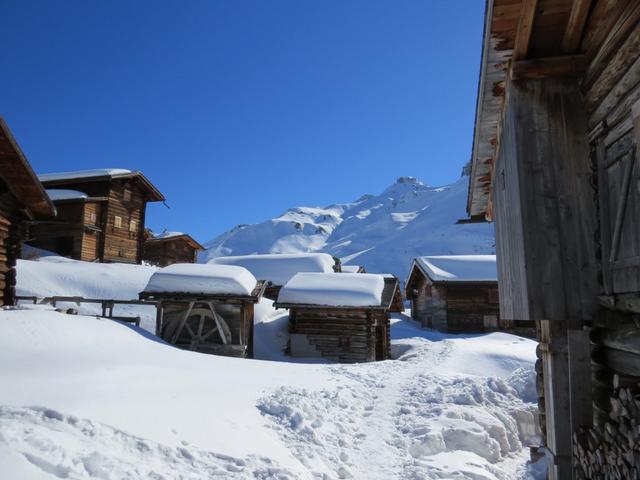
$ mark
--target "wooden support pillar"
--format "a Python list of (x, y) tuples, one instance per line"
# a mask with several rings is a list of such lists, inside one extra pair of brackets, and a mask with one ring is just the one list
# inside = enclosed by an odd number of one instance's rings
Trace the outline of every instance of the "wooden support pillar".
[(598, 292), (595, 235), (597, 223), (594, 195), (591, 185), (590, 152), (584, 103), (576, 81), (570, 78), (546, 78), (509, 82), (508, 91), (493, 185), (493, 212), (496, 225), (496, 244), (502, 318), (508, 320), (539, 320), (544, 381), (546, 426), (546, 445), (554, 459), (548, 478), (565, 480), (572, 479), (572, 433), (580, 426), (588, 426), (591, 419), (591, 408), (589, 344), (583, 323), (596, 315)]

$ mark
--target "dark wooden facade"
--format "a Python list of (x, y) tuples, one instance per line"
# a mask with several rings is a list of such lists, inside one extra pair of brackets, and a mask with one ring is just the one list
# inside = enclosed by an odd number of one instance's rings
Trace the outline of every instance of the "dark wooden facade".
[(343, 363), (356, 363), (390, 359), (390, 311), (400, 289), (397, 279), (386, 276), (384, 290), (380, 307), (337, 307), (322, 305), (289, 304), (277, 302), (273, 305), (277, 308), (288, 308), (290, 312), (290, 339), (289, 352), (292, 356), (303, 357), (324, 357)]
[(76, 177), (71, 173), (68, 178), (43, 179), (42, 183), (48, 189), (72, 189), (86, 194), (88, 198), (56, 201), (57, 217), (51, 221), (36, 222), (30, 230), (29, 244), (47, 250), (78, 260), (106, 262), (141, 263), (144, 239), (146, 202), (165, 200), (162, 194), (139, 172), (113, 174), (100, 174)]
[(154, 236), (148, 232), (144, 243), (143, 260), (153, 265), (161, 266), (162, 267), (176, 263), (195, 263), (197, 260), (197, 253), (205, 248), (187, 234), (179, 234), (163, 236)]
[(264, 292), (265, 282), (259, 281), (251, 294), (246, 296), (221, 294), (215, 295), (192, 294), (181, 292), (140, 292), (140, 299), (156, 302), (157, 313), (156, 326), (156, 335), (179, 348), (210, 354), (247, 358), (253, 358), (254, 305), (259, 302)]
[(16, 270), (16, 263), (20, 255), (22, 246), (26, 233), (28, 222), (38, 218), (45, 218), (55, 215), (55, 210), (53, 205), (12, 135), (3, 119), (0, 118), (0, 305), (12, 305), (15, 300)]
[(411, 314), (413, 319), (419, 322), (425, 327), (447, 332), (481, 332), (499, 330), (507, 330), (513, 328), (513, 322), (500, 319), (499, 306), (498, 286), (497, 282), (470, 282), (458, 281), (440, 282), (432, 280), (415, 262), (406, 284), (406, 296), (410, 300), (412, 309)]
[(495, 221), (502, 318), (536, 320), (539, 327), (540, 416), (548, 453), (553, 459), (548, 476), (554, 479), (589, 478), (639, 478), (640, 466), (636, 463), (640, 409), (636, 403), (640, 390), (640, 339), (637, 320), (640, 310), (640, 231), (637, 212), (640, 202), (638, 146), (640, 142), (640, 2), (625, 0), (494, 0), (488, 2), (482, 66), (474, 140), (468, 211), (471, 217), (484, 217)]

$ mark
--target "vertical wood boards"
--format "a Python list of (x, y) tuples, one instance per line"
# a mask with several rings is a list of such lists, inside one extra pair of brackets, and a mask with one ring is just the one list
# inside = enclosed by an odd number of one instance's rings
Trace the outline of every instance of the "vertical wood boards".
[[(574, 79), (544, 79), (514, 82), (510, 86), (504, 132), (511, 133), (502, 137), (500, 161), (506, 164), (516, 163), (517, 179), (511, 178), (509, 184), (517, 183), (518, 191), (513, 194), (521, 212), (522, 238), (505, 239), (502, 230), (499, 235), (501, 255), (518, 259), (516, 266), (507, 266), (507, 272), (516, 268), (524, 261), (526, 276), (524, 283), (529, 304), (529, 319), (542, 319), (566, 321), (568, 327), (581, 327), (582, 321), (592, 318), (597, 308), (597, 270), (594, 235), (597, 229), (596, 211), (591, 184), (590, 154), (587, 136), (586, 115), (584, 111), (582, 98)], [(502, 275), (501, 281), (507, 282), (505, 293), (511, 290), (508, 276)], [(511, 208), (503, 201), (500, 210)]]

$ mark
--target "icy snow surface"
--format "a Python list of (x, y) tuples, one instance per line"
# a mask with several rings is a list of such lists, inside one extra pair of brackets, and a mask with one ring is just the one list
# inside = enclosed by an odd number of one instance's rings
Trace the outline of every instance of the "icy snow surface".
[(186, 264), (174, 264), (160, 269), (153, 274), (144, 290), (146, 292), (178, 292), (204, 294), (250, 295), (256, 286), (257, 280), (247, 269), (238, 266), (207, 264)]
[(153, 238), (157, 239), (161, 239), (177, 237), (179, 236), (186, 235), (182, 232), (178, 232), (166, 231), (161, 233), (155, 234), (153, 234)]
[(274, 253), (325, 252), (340, 258), (343, 264), (349, 263), (363, 265), (369, 273), (390, 272), (405, 280), (414, 258), (426, 255), (495, 254), (493, 224), (457, 224), (458, 219), (467, 218), (466, 207), (469, 177), (463, 177), (453, 184), (435, 188), (409, 177), (402, 177), (378, 195), (365, 195), (352, 202), (335, 204), (325, 207), (303, 207), (291, 208), (278, 217), (253, 225), (240, 225), (216, 237), (204, 244), (206, 250), (198, 256), (202, 263), (219, 256)]
[(416, 260), (432, 280), (437, 281), (497, 281), (496, 255), (450, 255), (448, 256), (428, 256), (418, 257)]
[[(144, 330), (102, 318), (68, 315), (46, 310), (0, 310), (0, 461), (3, 479), (154, 479), (179, 480), (208, 478), (255, 479), (434, 479), (507, 480), (532, 478), (526, 466), (528, 443), (537, 443), (535, 427), (535, 342), (503, 333), (483, 335), (451, 335), (420, 329), (404, 315), (395, 316), (392, 327), (392, 360), (356, 365), (296, 363), (282, 352), (286, 344), (288, 320), (286, 310), (274, 310), (267, 299), (256, 306), (255, 347), (257, 361), (205, 355), (173, 348)], [(104, 265), (60, 260), (18, 263), (19, 290), (69, 288), (93, 298), (105, 292), (133, 299), (155, 269), (128, 265)], [(27, 287), (24, 282), (38, 279), (41, 283)]]
[(64, 189), (47, 189), (46, 192), (49, 197), (52, 201), (74, 199), (83, 199), (88, 197), (88, 195), (82, 192), (74, 190)]
[(78, 179), (85, 178), (120, 175), (132, 173), (131, 170), (114, 168), (106, 168), (104, 169), (95, 169), (65, 172), (61, 172), (42, 174), (38, 175), (39, 180), (43, 182), (57, 180)]
[(275, 285), (283, 285), (299, 272), (334, 272), (333, 268), (335, 261), (330, 255), (323, 253), (299, 253), (295, 254), (275, 254), (253, 255), (221, 257), (212, 259), (210, 263), (226, 265), (236, 265), (241, 266), (249, 270), (257, 279), (270, 281)]
[(360, 267), (359, 265), (341, 265), (341, 271), (345, 273), (356, 273), (359, 271)]
[(335, 306), (380, 306), (384, 287), (384, 276), (375, 274), (335, 273), (298, 273), (281, 288), (278, 297), (278, 302), (286, 304), (305, 304)]

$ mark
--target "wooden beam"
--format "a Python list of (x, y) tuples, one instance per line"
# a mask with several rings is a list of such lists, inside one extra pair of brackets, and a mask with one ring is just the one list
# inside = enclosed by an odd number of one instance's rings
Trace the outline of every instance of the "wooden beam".
[(510, 73), (511, 80), (518, 81), (516, 80), (538, 79), (552, 77), (566, 77), (577, 76), (585, 70), (586, 66), (586, 60), (584, 55), (568, 55), (566, 56), (554, 57), (526, 60), (514, 61), (511, 66)]
[(526, 58), (529, 46), (530, 40), (537, 4), (537, 0), (524, 0), (522, 4), (513, 53), (513, 60), (518, 60)]
[(591, 0), (574, 0), (562, 42), (562, 49), (564, 53), (575, 53), (579, 48), (583, 32), (588, 16), (592, 2)]

